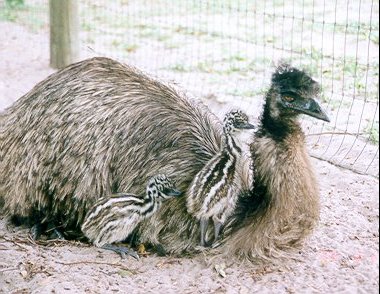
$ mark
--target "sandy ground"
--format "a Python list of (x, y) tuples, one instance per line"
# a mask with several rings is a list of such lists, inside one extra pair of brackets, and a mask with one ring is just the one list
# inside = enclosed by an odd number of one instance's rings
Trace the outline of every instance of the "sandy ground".
[[(203, 254), (189, 258), (160, 257), (149, 255), (137, 261), (131, 258), (121, 259), (118, 255), (81, 243), (58, 241), (37, 244), (30, 240), (28, 230), (7, 225), (5, 220), (0, 216), (0, 293), (114, 293), (118, 292), (135, 293), (295, 293), (379, 293), (379, 183), (377, 178), (356, 174), (315, 159), (313, 163), (320, 182), (322, 207), (320, 224), (299, 254), (299, 261), (292, 261), (279, 267), (248, 264), (232, 260), (214, 260)], [(12, 24), (0, 23), (0, 31), (8, 33), (0, 35), (0, 109), (6, 107), (53, 71), (48, 65), (47, 40), (42, 36), (30, 34), (23, 28)], [(224, 267), (224, 275), (216, 270)], [(218, 106), (213, 102), (212, 107)]]

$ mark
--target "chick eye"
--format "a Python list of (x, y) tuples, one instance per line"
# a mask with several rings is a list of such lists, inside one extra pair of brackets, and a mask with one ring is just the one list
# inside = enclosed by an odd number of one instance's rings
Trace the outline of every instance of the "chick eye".
[(285, 100), (287, 102), (293, 102), (295, 99), (293, 97), (289, 96), (283, 96), (283, 100)]

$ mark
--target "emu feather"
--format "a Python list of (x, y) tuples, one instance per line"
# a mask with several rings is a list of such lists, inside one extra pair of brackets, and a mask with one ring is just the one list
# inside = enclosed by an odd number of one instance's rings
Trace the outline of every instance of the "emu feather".
[[(126, 191), (135, 194), (141, 191), (148, 179), (159, 172), (172, 175), (179, 190), (186, 191), (194, 177), (219, 150), (221, 142), (221, 124), (206, 106), (190, 99), (183, 93), (133, 68), (107, 58), (93, 58), (72, 65), (48, 77), (1, 114), (0, 119), (0, 198), (4, 203), (4, 212), (10, 216), (21, 216), (37, 222), (59, 221), (66, 230), (80, 230), (87, 212), (100, 198), (118, 191)], [(324, 120), (328, 118), (313, 99), (319, 92), (318, 84), (305, 73), (284, 64), (273, 74), (271, 87), (268, 91), (259, 129), (252, 141), (250, 150), (254, 166), (253, 188), (247, 187), (240, 192), (236, 208), (228, 220), (222, 238), (222, 249), (229, 254), (233, 253), (249, 259), (262, 258), (266, 259), (281, 256), (283, 251), (301, 243), (317, 224), (319, 213), (319, 196), (318, 189), (304, 144), (304, 136), (297, 120), (298, 114), (303, 113)], [(138, 227), (138, 236), (142, 242), (160, 243), (170, 253), (179, 253), (193, 249), (198, 244), (199, 229), (196, 220), (187, 212), (185, 197), (177, 198), (163, 206), (148, 220), (143, 221)]]

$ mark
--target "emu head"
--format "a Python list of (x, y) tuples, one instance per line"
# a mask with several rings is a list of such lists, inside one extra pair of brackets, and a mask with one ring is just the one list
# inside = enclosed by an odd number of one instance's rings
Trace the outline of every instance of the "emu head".
[(321, 90), (319, 84), (303, 71), (286, 64), (282, 64), (277, 67), (275, 72), (272, 76), (271, 87), (267, 96), (267, 105), (269, 101), (269, 113), (272, 118), (278, 120), (291, 119), (301, 114), (305, 114), (328, 122), (330, 121), (326, 113), (322, 109), (315, 98), (319, 96)]
[(239, 110), (233, 110), (226, 114), (224, 118), (223, 127), (225, 134), (232, 134), (240, 130), (249, 129), (254, 129), (254, 127), (251, 123), (250, 125), (248, 117), (246, 114)]
[(161, 174), (160, 174), (151, 178), (148, 183), (147, 188), (147, 196), (150, 198), (155, 198), (160, 200), (164, 200), (170, 198), (179, 196), (183, 194), (174, 187), (174, 183), (170, 178), (165, 175)]

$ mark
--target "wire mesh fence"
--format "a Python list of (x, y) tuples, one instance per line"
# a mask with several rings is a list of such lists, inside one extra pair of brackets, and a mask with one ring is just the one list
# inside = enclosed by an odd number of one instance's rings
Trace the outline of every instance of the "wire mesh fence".
[[(82, 58), (93, 56), (107, 56), (132, 64), (161, 78), (173, 80), (193, 95), (209, 104), (212, 111), (222, 112), (227, 108), (241, 107), (257, 117), (261, 110), (261, 105), (275, 65), (279, 60), (285, 60), (305, 69), (322, 84), (323, 90), (321, 101), (330, 115), (331, 123), (321, 123), (306, 117), (302, 118), (311, 155), (358, 172), (378, 176), (379, 106), (379, 2), (372, 0), (337, 0), (333, 1), (319, 0), (276, 0), (270, 1), (242, 0), (188, 0), (184, 1), (176, 0), (84, 0), (79, 2), (81, 51)], [(0, 20), (12, 21), (26, 25), (33, 31), (45, 31), (48, 35), (48, 0), (6, 0), (1, 6)], [(15, 7), (7, 6), (8, 1), (25, 2)]]

